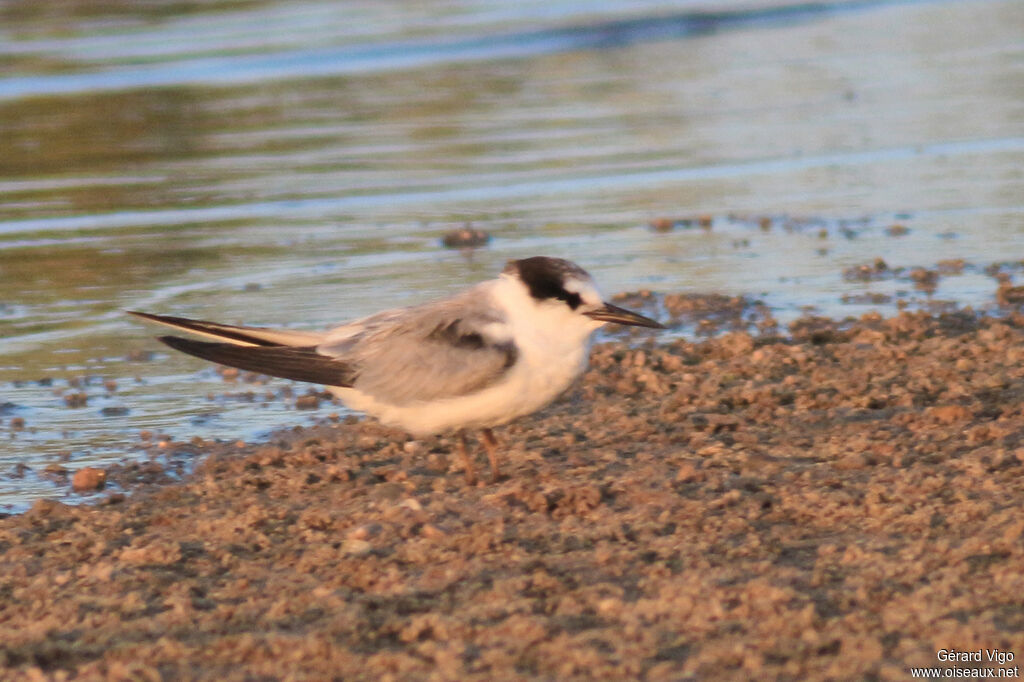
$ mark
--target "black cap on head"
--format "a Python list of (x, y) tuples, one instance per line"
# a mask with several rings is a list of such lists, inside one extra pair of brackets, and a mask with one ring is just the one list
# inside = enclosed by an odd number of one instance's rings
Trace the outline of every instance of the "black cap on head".
[(571, 262), (563, 259), (539, 256), (518, 260), (509, 260), (503, 272), (509, 274), (516, 274), (527, 287), (531, 296), (538, 301), (552, 299), (561, 300), (575, 310), (583, 301), (578, 293), (567, 291), (564, 286), (566, 281), (571, 278), (583, 280), (589, 279), (589, 274), (583, 269)]

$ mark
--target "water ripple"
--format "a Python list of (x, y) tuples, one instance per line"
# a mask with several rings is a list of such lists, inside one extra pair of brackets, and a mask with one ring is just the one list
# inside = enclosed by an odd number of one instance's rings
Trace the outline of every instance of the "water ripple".
[(265, 44), (260, 53), (220, 57), (188, 58), (161, 63), (116, 67), (97, 71), (0, 79), (0, 100), (45, 95), (60, 95), (188, 85), (229, 86), (288, 79), (326, 77), (425, 67), (444, 63), (521, 58), (561, 52), (617, 48), (637, 43), (676, 39), (753, 26), (771, 26), (810, 20), (835, 13), (925, 0), (852, 0), (845, 2), (811, 2), (728, 11), (694, 11), (597, 22), (589, 24), (485, 34), (291, 50), (267, 53)]
[(407, 192), (256, 202), (196, 208), (143, 211), (132, 211), (64, 217), (31, 219), (0, 222), (0, 236), (43, 231), (70, 231), (86, 229), (113, 229), (127, 227), (148, 227), (272, 218), (318, 218), (341, 212), (403, 205), (507, 200), (574, 192), (598, 192), (609, 189), (625, 190), (679, 182), (736, 178), (747, 176), (796, 172), (807, 169), (875, 164), (903, 160), (991, 153), (1010, 153), (1024, 151), (1024, 136), (994, 139), (970, 140), (765, 160), (581, 177), (573, 174), (563, 177), (532, 177), (518, 182), (510, 181), (509, 172), (502, 172), (490, 182), (478, 175), (464, 178), (462, 187), (458, 179), (446, 179), (445, 186)]

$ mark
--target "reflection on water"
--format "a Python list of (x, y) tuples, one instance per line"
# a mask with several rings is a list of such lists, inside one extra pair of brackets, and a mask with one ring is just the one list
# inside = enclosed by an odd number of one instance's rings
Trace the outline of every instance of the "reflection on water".
[[(250, 438), (339, 410), (295, 411), (285, 383), (227, 385), (211, 367), (163, 351), (123, 308), (249, 323), (317, 327), (386, 307), (425, 300), (493, 275), (506, 259), (541, 253), (571, 257), (591, 269), (608, 290), (710, 291), (761, 297), (786, 322), (807, 306), (837, 316), (943, 299), (980, 307), (993, 306), (996, 283), (983, 266), (1023, 258), (1024, 81), (1019, 76), (1024, 6), (1014, 0), (845, 4), (843, 10), (769, 3), (761, 14), (732, 3), (621, 2), (583, 8), (576, 2), (491, 3), (466, 0), (441, 3), (219, 3), (216, 12), (199, 3), (9, 3), (0, 8), (0, 380), (0, 507), (65, 489), (43, 475), (48, 463), (70, 468), (138, 454), (139, 430), (189, 437)], [(925, 266), (961, 256), (971, 264), (958, 276), (944, 276), (930, 297), (907, 280), (844, 280), (843, 270), (879, 257), (893, 266)], [(469, 256), (440, 248), (439, 235), (466, 222), (495, 235), (489, 247)], [(713, 227), (656, 232), (649, 220), (713, 215)], [(85, 407), (69, 407), (69, 392), (87, 394)]]

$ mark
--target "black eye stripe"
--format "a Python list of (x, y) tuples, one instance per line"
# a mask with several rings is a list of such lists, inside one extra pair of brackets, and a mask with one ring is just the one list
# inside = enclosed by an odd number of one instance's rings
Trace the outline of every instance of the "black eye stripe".
[(574, 292), (570, 293), (563, 290), (562, 294), (556, 297), (560, 300), (563, 300), (574, 310), (582, 304), (582, 300), (579, 294)]
[(586, 272), (571, 262), (560, 259), (541, 257), (534, 257), (517, 261), (511, 261), (508, 268), (517, 273), (529, 290), (530, 296), (539, 301), (550, 299), (561, 300), (574, 310), (582, 304), (582, 298), (579, 293), (567, 291), (563, 283), (568, 279), (580, 279), (585, 281), (589, 276)]

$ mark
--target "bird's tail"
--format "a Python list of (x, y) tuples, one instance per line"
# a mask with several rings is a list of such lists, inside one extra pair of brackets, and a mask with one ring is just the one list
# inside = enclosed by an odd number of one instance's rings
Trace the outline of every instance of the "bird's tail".
[(195, 320), (179, 317), (159, 315), (135, 311), (125, 311), (129, 314), (143, 319), (197, 335), (239, 346), (300, 346), (304, 347), (315, 346), (323, 341), (324, 334), (315, 332), (271, 329), (266, 328), (228, 325), (214, 322)]
[(238, 326), (130, 311), (125, 311), (134, 316), (197, 335), (214, 339), (213, 343), (172, 336), (162, 336), (157, 339), (176, 350), (207, 360), (249, 371), (295, 380), (334, 386), (351, 386), (355, 378), (355, 371), (350, 365), (334, 357), (318, 353), (316, 347), (322, 342), (324, 335), (320, 333)]

